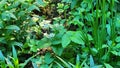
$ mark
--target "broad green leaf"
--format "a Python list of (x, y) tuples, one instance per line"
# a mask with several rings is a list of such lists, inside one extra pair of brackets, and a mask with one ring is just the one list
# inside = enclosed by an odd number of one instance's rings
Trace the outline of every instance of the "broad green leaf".
[(114, 46), (115, 50), (118, 49), (120, 49), (120, 43), (116, 44), (116, 46)]
[(4, 21), (9, 20), (11, 19), (9, 18), (12, 18), (16, 20), (17, 20), (16, 16), (11, 12), (10, 11), (6, 11), (2, 13), (2, 18)]
[(84, 44), (84, 42), (81, 37), (81, 32), (78, 31), (77, 33), (76, 31), (74, 35), (70, 37), (71, 41), (72, 41), (78, 44)]
[(31, 47), (30, 46), (30, 51), (37, 52), (38, 47), (34, 45)]
[(16, 25), (9, 25), (8, 27), (7, 25), (5, 29), (16, 30), (17, 30), (17, 31), (21, 29)]
[(76, 5), (78, 1), (79, 0), (73, 0), (73, 3), (72, 1), (70, 6), (72, 6), (69, 8), (73, 9)]
[(98, 50), (95, 48), (91, 48), (91, 52), (94, 56), (95, 55), (98, 53)]
[(67, 5), (66, 5), (64, 6), (64, 10), (66, 10), (70, 7)]
[(24, 16), (26, 12), (24, 11), (19, 11), (17, 15), (19, 17), (20, 17)]
[(93, 40), (92, 36), (89, 34), (87, 34), (88, 38), (88, 40)]
[(52, 58), (50, 53), (47, 53), (45, 56), (45, 63), (49, 64), (55, 59)]
[(55, 54), (59, 55), (60, 56), (63, 52), (64, 48), (62, 46), (56, 45), (58, 46), (52, 46), (52, 48)]
[(78, 25), (83, 26), (84, 25), (82, 21), (80, 21), (80, 16), (75, 16), (77, 17), (74, 17), (73, 21), (71, 23), (75, 25)]
[(120, 56), (120, 51), (111, 51), (112, 53), (113, 54), (117, 56)]
[(108, 45), (104, 44), (103, 43), (102, 48), (108, 48)]
[(85, 15), (86, 20), (89, 21), (93, 21), (93, 19), (92, 14), (88, 13), (86, 14), (88, 15)]
[(64, 34), (62, 38), (62, 47), (64, 47), (64, 48), (68, 46), (70, 44), (71, 40), (69, 35), (68, 34)]
[(61, 39), (60, 39), (56, 37), (53, 39), (52, 40), (52, 44), (55, 45), (60, 44), (61, 43)]
[(48, 47), (52, 44), (51, 41), (46, 38), (44, 38), (35, 42), (37, 46), (37, 48), (43, 48)]
[(112, 51), (110, 52), (113, 54), (117, 56), (120, 56), (120, 43), (119, 43), (115, 46), (114, 46)]
[(9, 15), (10, 17), (16, 20), (17, 20), (16, 16), (14, 14), (10, 12)]
[(10, 18), (9, 11), (6, 11), (1, 14), (2, 15), (2, 19), (5, 21), (10, 20)]

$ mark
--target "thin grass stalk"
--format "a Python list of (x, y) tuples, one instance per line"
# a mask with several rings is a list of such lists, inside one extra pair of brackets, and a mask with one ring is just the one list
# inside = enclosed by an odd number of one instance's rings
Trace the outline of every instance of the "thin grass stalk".
[(99, 53), (100, 59), (104, 54), (104, 49), (102, 49), (102, 45), (103, 45), (106, 38), (106, 8), (105, 4), (106, 6), (106, 1), (104, 0), (102, 0), (101, 4), (100, 4), (102, 15), (100, 19), (101, 19), (101, 26), (102, 24), (99, 36), (99, 42), (100, 40), (99, 45), (100, 52), (99, 50), (100, 55)]
[[(114, 7), (114, 0), (111, 0), (110, 5), (109, 3), (111, 12), (111, 18), (110, 16), (111, 19), (110, 24), (109, 22), (111, 30), (110, 39), (112, 42), (113, 43), (114, 43), (116, 34), (115, 27), (115, 23), (113, 22), (114, 14), (113, 16), (114, 10), (113, 11)], [(110, 46), (105, 54), (107, 55), (107, 59), (103, 61), (108, 62), (110, 61), (111, 53), (110, 55), (111, 48)]]
[(93, 25), (93, 32), (94, 38), (95, 46), (98, 50), (98, 20), (99, 8), (98, 0), (96, 2), (96, 16), (95, 21)]
[(111, 8), (110, 6), (111, 10), (111, 20), (112, 20), (110, 24), (111, 26), (111, 39), (113, 43), (114, 43), (116, 35), (115, 26), (115, 24), (113, 20), (114, 16), (114, 0), (111, 0), (111, 4), (110, 2)]

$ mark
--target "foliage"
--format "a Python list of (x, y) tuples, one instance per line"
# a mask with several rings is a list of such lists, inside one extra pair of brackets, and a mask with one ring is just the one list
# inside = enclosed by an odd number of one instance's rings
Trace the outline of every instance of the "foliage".
[(120, 67), (120, 60), (119, 62), (120, 56), (120, 17), (119, 0), (0, 0), (0, 67), (3, 68), (28, 68), (28, 66), (34, 68), (65, 68), (63, 67), (70, 68), (112, 68), (116, 68)]

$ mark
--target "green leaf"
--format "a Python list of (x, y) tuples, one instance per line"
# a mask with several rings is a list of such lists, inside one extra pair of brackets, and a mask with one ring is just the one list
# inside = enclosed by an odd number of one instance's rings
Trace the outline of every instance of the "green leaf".
[(26, 12), (24, 11), (19, 11), (17, 15), (19, 17), (20, 17), (24, 16)]
[(56, 45), (58, 46), (52, 46), (52, 48), (55, 54), (59, 55), (60, 56), (63, 52), (64, 48), (62, 46)]
[(4, 27), (3, 22), (4, 21), (0, 20), (0, 29)]
[(9, 18), (12, 18), (16, 20), (17, 20), (16, 16), (11, 12), (10, 11), (6, 11), (2, 13), (2, 18), (4, 21), (9, 20), (11, 19)]
[(36, 41), (37, 48), (43, 48), (48, 47), (52, 44), (50, 40), (46, 38), (44, 38), (38, 41)]
[(33, 68), (38, 68), (37, 64), (32, 62)]
[(70, 36), (68, 34), (64, 34), (62, 38), (62, 47), (64, 48), (68, 46), (71, 41)]
[(8, 0), (1, 0), (0, 3), (0, 9), (4, 7), (3, 6), (7, 3), (6, 1)]
[(78, 64), (79, 66), (80, 60), (80, 54), (77, 54), (76, 59), (76, 64)]
[(74, 0), (72, 1), (70, 7), (71, 5), (71, 9), (73, 9), (76, 5), (78, 1), (79, 0)]
[(108, 68), (113, 68), (110, 64), (104, 63), (105, 67)]
[(28, 11), (36, 10), (40, 11), (38, 7), (35, 5), (31, 5), (28, 9)]
[(90, 68), (103, 68), (103, 65), (96, 65), (92, 67)]
[(9, 12), (7, 11), (4, 12), (0, 15), (2, 15), (2, 19), (5, 20), (3, 21), (10, 20)]
[(64, 6), (64, 10), (66, 10), (70, 7), (67, 5), (66, 5)]
[(9, 13), (9, 16), (14, 19), (17, 20), (16, 16), (12, 13)]
[(7, 43), (5, 37), (0, 37), (0, 43)]
[(21, 29), (17, 26), (15, 25), (10, 25), (8, 26), (4, 29), (16, 30), (17, 30), (17, 31)]
[(16, 50), (14, 46), (12, 46), (12, 48), (13, 58), (17, 59), (17, 54)]
[(98, 52), (99, 51), (95, 48), (91, 48), (91, 51), (92, 55), (96, 55)]
[(114, 46), (112, 51), (110, 52), (113, 54), (117, 56), (120, 56), (120, 43), (119, 43), (115, 46)]
[(71, 0), (62, 0), (62, 2), (71, 3), (73, 1)]
[(120, 56), (120, 50), (119, 52), (115, 51), (111, 51), (111, 53), (117, 56)]
[(7, 58), (5, 58), (6, 61), (9, 68), (14, 68), (14, 66), (11, 61)]
[(94, 62), (92, 55), (90, 55), (90, 67), (93, 67), (95, 65)]
[(20, 42), (14, 42), (16, 41), (9, 43), (14, 46), (14, 45), (18, 46), (22, 49), (23, 44)]
[(80, 16), (75, 16), (77, 17), (74, 17), (73, 21), (71, 23), (75, 25), (83, 26), (84, 25), (82, 21), (80, 21)]
[(0, 51), (0, 60), (5, 61), (5, 59), (3, 55), (1, 49)]
[(19, 62), (17, 57), (17, 53), (15, 47), (13, 45), (12, 48), (13, 58), (13, 62), (15, 66), (15, 68), (19, 68)]
[(74, 35), (70, 37), (71, 41), (76, 43), (79, 44), (84, 44), (84, 42), (81, 37), (81, 32), (77, 31), (77, 33), (76, 31)]
[(48, 52), (45, 56), (45, 63), (49, 64), (55, 59), (51, 58), (51, 54), (49, 53)]
[(118, 36), (115, 40), (116, 42), (120, 42), (120, 36)]
[(88, 38), (88, 40), (93, 40), (92, 36), (89, 34), (87, 34)]
[(45, 6), (45, 2), (44, 4), (43, 0), (36, 0), (36, 3), (41, 6)]
[(5, 57), (3, 55), (1, 49), (0, 52), (0, 63), (1, 67), (0, 65), (1, 68), (6, 68)]
[(31, 47), (30, 46), (30, 51), (37, 52), (38, 47), (34, 45)]

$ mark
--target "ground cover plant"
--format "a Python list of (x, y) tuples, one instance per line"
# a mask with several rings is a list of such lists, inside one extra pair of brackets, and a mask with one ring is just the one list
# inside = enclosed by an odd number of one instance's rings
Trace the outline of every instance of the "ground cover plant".
[(120, 7), (120, 1), (118, 0), (0, 0), (0, 68), (119, 68), (120, 66)]

